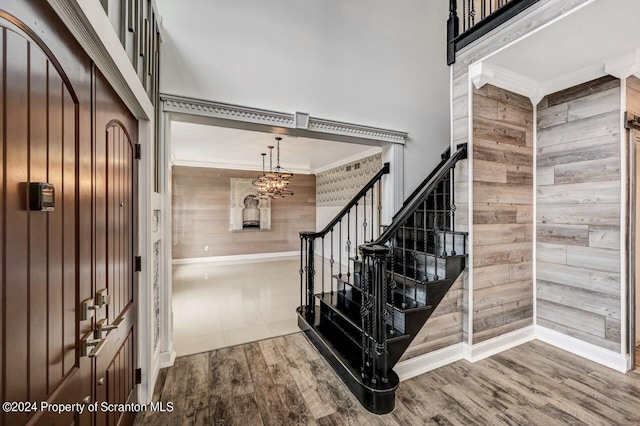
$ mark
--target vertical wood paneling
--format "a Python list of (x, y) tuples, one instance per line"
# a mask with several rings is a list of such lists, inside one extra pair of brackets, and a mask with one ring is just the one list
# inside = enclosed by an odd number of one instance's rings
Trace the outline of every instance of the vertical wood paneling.
[(471, 272), (474, 276), (473, 313), (473, 343), (475, 344), (531, 324), (533, 300), (532, 265), (533, 240), (529, 229), (533, 222), (532, 212), (533, 194), (533, 152), (532, 148), (533, 118), (532, 106), (528, 99), (521, 96), (490, 85), (486, 85), (473, 93), (474, 105), (473, 118), (474, 140), (473, 200), (474, 218), (474, 267)]
[[(47, 214), (40, 212), (30, 212), (30, 227), (29, 232), (30, 244), (29, 262), (30, 280), (29, 290), (30, 306), (29, 312), (30, 344), (29, 363), (30, 373), (30, 397), (34, 400), (46, 400), (47, 393), (47, 372), (48, 362), (46, 350), (42, 350), (43, 343), (47, 341), (47, 310), (42, 308), (47, 306), (47, 245), (42, 243), (47, 234)], [(30, 96), (29, 100), (30, 126), (30, 151), (29, 182), (47, 182), (47, 111), (48, 61), (39, 49), (31, 49), (30, 70)]]
[(49, 258), (48, 279), (48, 302), (49, 344), (48, 348), (49, 364), (49, 392), (53, 391), (61, 381), (63, 374), (63, 292), (63, 243), (64, 239), (63, 224), (63, 214), (64, 210), (62, 176), (63, 148), (63, 84), (57, 73), (49, 73), (49, 97), (48, 178), (48, 182), (54, 185), (56, 192), (56, 206), (54, 211), (48, 213), (48, 254)]
[[(5, 244), (10, 242), (9, 249), (4, 254), (5, 292), (4, 317), (12, 322), (4, 326), (4, 356), (10, 358), (10, 367), (5, 369), (5, 382), (10, 384), (4, 397), (8, 401), (25, 401), (29, 399), (28, 388), (28, 314), (26, 308), (28, 304), (27, 294), (28, 282), (28, 247), (27, 234), (28, 220), (25, 202), (25, 183), (28, 179), (28, 108), (6, 108), (5, 112), (5, 192)], [(23, 105), (28, 97), (28, 44), (26, 40), (11, 31), (5, 31), (5, 105)], [(18, 424), (24, 422), (27, 416), (22, 414), (13, 413), (10, 418)]]
[(63, 358), (63, 370), (65, 377), (75, 365), (76, 341), (76, 326), (77, 322), (75, 313), (77, 304), (76, 275), (76, 184), (76, 106), (70, 94), (65, 87), (63, 98), (64, 113), (63, 120), (63, 144), (62, 151), (63, 155), (62, 164), (63, 181), (61, 199), (63, 218), (63, 281), (63, 340), (62, 344)]
[[(2, 129), (0, 133), (0, 164), (2, 168), (0, 175), (0, 237), (3, 243), (0, 246), (0, 264), (3, 268), (0, 272), (0, 306), (4, 306), (6, 287), (6, 261), (4, 256), (6, 236), (6, 161), (5, 153), (6, 149), (5, 113), (6, 93), (5, 94), (6, 76), (6, 47), (5, 40), (6, 28), (0, 28), (0, 129)], [(4, 353), (0, 354), (1, 359), (0, 372), (0, 399), (5, 402), (7, 398), (4, 384), (6, 379), (4, 373), (7, 365)], [(0, 315), (0, 331), (4, 331), (4, 315)], [(0, 412), (0, 422), (3, 422), (5, 418), (4, 412)], [(5, 344), (4, 336), (1, 343)]]
[(611, 350), (619, 350), (621, 341), (619, 335), (612, 331), (606, 332), (607, 321), (611, 323), (610, 330), (614, 330), (620, 319), (620, 219), (620, 173), (621, 169), (619, 139), (620, 101), (620, 81), (608, 76), (547, 96), (538, 107), (539, 148), (538, 155), (538, 172), (547, 177), (542, 182), (538, 181), (537, 195), (538, 207), (538, 245), (537, 256), (538, 280), (538, 323), (560, 332)]
[[(130, 400), (133, 391), (135, 386), (132, 379), (134, 374), (134, 363), (131, 354), (133, 353), (134, 337), (132, 329), (126, 337), (122, 344), (115, 353), (113, 359), (109, 362), (106, 372), (106, 378), (107, 396), (109, 403), (116, 404), (123, 404)], [(105, 415), (107, 420), (106, 424), (116, 426), (124, 415), (115, 411), (113, 412), (100, 414)]]

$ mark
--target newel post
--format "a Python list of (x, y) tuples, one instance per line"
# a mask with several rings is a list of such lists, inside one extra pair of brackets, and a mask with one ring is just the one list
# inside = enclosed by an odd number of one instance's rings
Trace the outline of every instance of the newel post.
[(369, 289), (372, 295), (373, 303), (369, 305), (371, 310), (372, 328), (371, 332), (373, 339), (373, 347), (375, 354), (373, 357), (373, 366), (372, 383), (374, 383), (379, 379), (385, 383), (388, 381), (387, 374), (388, 369), (387, 360), (387, 327), (386, 327), (388, 315), (387, 304), (387, 290), (386, 281), (387, 261), (390, 255), (389, 247), (378, 245), (365, 245), (361, 247), (363, 259), (369, 259), (370, 274)]
[(306, 313), (313, 315), (315, 311), (315, 295), (314, 297), (315, 289), (314, 281), (315, 271), (315, 249), (314, 245), (316, 236), (315, 232), (300, 232), (300, 238), (305, 241), (305, 246), (300, 248), (304, 253), (306, 262), (303, 265), (301, 261), (301, 271), (304, 275), (305, 289), (305, 293)]

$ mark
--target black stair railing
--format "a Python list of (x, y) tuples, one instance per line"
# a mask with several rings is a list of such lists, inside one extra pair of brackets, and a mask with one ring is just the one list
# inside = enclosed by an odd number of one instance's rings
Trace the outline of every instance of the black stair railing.
[(455, 62), (456, 52), (511, 19), (516, 15), (540, 0), (449, 0), (449, 17), (447, 23), (447, 38), (448, 42), (447, 59), (449, 65)]
[(360, 311), (362, 330), (362, 378), (368, 378), (372, 383), (385, 382), (394, 363), (388, 359), (387, 342), (387, 325), (392, 333), (396, 328), (396, 306), (392, 299), (399, 288), (402, 299), (401, 308), (406, 309), (410, 298), (413, 304), (421, 298), (418, 294), (419, 285), (444, 279), (448, 275), (446, 257), (466, 253), (466, 233), (455, 231), (456, 206), (453, 186), (456, 163), (467, 156), (466, 143), (459, 146), (456, 152), (441, 163), (425, 184), (420, 187), (396, 215), (392, 223), (374, 240), (359, 247), (362, 258), (361, 276), (362, 300)]
[[(315, 257), (319, 254), (320, 262), (320, 292), (323, 296), (327, 292), (333, 294), (335, 290), (333, 277), (337, 276), (349, 281), (354, 279), (354, 273), (350, 266), (349, 257), (353, 254), (358, 261), (358, 248), (359, 244), (372, 241), (380, 235), (380, 231), (382, 204), (381, 200), (383, 176), (389, 173), (390, 169), (389, 163), (385, 163), (381, 169), (320, 232), (300, 232), (300, 309), (308, 316), (313, 316), (315, 312), (315, 295), (317, 291)], [(328, 253), (329, 273), (325, 274), (325, 260)], [(316, 253), (316, 246), (319, 241), (320, 253)], [(343, 251), (346, 251), (346, 257), (343, 263)]]

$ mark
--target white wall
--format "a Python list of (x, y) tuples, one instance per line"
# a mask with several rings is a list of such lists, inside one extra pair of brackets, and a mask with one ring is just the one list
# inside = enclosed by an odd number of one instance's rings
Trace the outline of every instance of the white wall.
[(446, 25), (448, 2), (441, 0), (303, 0), (192, 0), (188, 2), (158, 0), (159, 11), (163, 19), (162, 92), (287, 112), (300, 111), (320, 117), (410, 132), (405, 151), (405, 193), (409, 194), (437, 163), (441, 153), (449, 143), (449, 72), (446, 63)]

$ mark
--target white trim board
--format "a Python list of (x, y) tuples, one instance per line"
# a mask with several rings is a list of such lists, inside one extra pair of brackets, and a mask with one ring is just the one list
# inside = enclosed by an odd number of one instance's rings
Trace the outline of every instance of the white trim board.
[(463, 343), (459, 343), (398, 363), (394, 368), (401, 381), (409, 379), (463, 359), (473, 363), (531, 341), (537, 340), (604, 366), (625, 374), (629, 370), (628, 358), (624, 355), (594, 345), (544, 327), (531, 325), (472, 346)]
[(623, 373), (627, 372), (628, 362), (626, 356), (616, 352), (611, 351), (544, 327), (538, 325), (535, 328), (535, 338), (541, 341), (573, 354)]
[(296, 257), (300, 255), (299, 251), (291, 251), (287, 252), (260, 253), (250, 254), (235, 255), (223, 256), (215, 256), (195, 258), (176, 259), (172, 259), (172, 265), (189, 264), (218, 263), (223, 262), (243, 262), (264, 261), (268, 261), (274, 259), (289, 257)]
[(471, 346), (462, 342), (404, 361), (398, 363), (394, 368), (401, 381), (409, 379), (449, 364), (464, 359), (473, 363), (536, 339), (533, 325), (524, 328), (499, 336), (478, 344)]
[(399, 377), (400, 381), (404, 381), (433, 370), (463, 359), (463, 343), (462, 342), (447, 347), (400, 362), (396, 365), (393, 369)]

